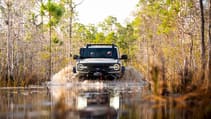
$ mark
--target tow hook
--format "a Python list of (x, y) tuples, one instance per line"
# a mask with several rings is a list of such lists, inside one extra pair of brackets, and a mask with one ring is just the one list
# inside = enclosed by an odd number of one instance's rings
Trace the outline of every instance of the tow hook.
[(92, 74), (95, 76), (102, 76), (102, 73), (100, 72), (96, 72)]

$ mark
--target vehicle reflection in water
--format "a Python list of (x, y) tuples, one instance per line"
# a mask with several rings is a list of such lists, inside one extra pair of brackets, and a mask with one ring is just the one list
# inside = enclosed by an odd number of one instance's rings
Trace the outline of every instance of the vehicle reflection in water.
[[(138, 104), (141, 99), (142, 95), (143, 84), (135, 83), (126, 83), (118, 82), (110, 83), (112, 82), (107, 83), (103, 82), (96, 82), (92, 83), (88, 82), (88, 83), (84, 82), (86, 83), (70, 85), (66, 87), (62, 86), (50, 86), (50, 88), (52, 96), (52, 102), (54, 103), (53, 110), (52, 108), (53, 112), (55, 118), (64, 118), (87, 119), (115, 119), (126, 118), (124, 117), (130, 118), (134, 113), (133, 111), (129, 112), (133, 107), (134, 106)], [(135, 118), (136, 114), (134, 117)]]
[(53, 107), (54, 115), (52, 115), (56, 118), (70, 118), (91, 119), (117, 119), (120, 105), (120, 95), (112, 89), (101, 87), (99, 83), (92, 84), (92, 86), (88, 86), (86, 85), (85, 87), (81, 86), (77, 88), (69, 88), (54, 86), (50, 88), (53, 100), (55, 106)]
[(99, 90), (89, 90), (84, 92), (79, 96), (77, 98), (77, 109), (79, 112), (80, 117), (84, 119), (96, 118), (103, 119), (101, 118), (110, 119), (116, 119), (117, 117), (117, 111), (119, 108), (119, 96), (117, 95), (111, 96), (111, 94), (106, 90), (103, 89)]
[[(143, 84), (132, 83), (114, 82), (107, 82), (109, 83), (101, 82), (95, 82), (93, 83), (87, 82), (77, 83), (72, 83), (57, 85), (50, 85), (41, 87), (15, 88), (0, 88), (0, 119), (53, 119), (51, 118), (58, 119), (129, 119), (131, 118), (136, 119), (140, 117), (138, 113), (151, 110), (151, 108), (145, 107), (138, 103), (142, 97), (142, 92)], [(145, 110), (139, 110), (141, 106)]]
[(0, 119), (172, 119), (191, 119), (195, 118), (199, 119), (204, 118), (208, 118), (210, 117), (207, 112), (202, 109), (200, 110), (197, 108), (200, 106), (193, 106), (185, 108), (184, 103), (176, 102), (170, 99), (164, 100), (161, 98), (155, 97), (153, 98), (157, 100), (151, 101), (146, 96), (150, 97), (148, 90), (143, 87), (143, 84), (130, 82), (97, 82), (93, 83), (87, 82), (82, 83), (70, 83), (59, 85), (50, 85), (41, 87), (13, 88), (0, 88)]

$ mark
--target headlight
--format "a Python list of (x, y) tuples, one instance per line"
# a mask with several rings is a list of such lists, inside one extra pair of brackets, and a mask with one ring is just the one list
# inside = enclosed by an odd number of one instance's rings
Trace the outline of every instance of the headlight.
[(111, 68), (112, 68), (117, 71), (118, 70), (120, 70), (120, 64), (113, 64), (115, 65), (108, 67)]
[(78, 64), (77, 66), (78, 70), (82, 70), (87, 68), (87, 66), (85, 66), (82, 64)]
[(79, 96), (77, 99), (77, 109), (80, 110), (85, 108), (86, 106), (87, 108), (87, 98), (86, 98)]
[(119, 104), (120, 106), (119, 102), (120, 104), (119, 98), (120, 100), (119, 96), (113, 96), (115, 97), (111, 97), (110, 100), (110, 106), (117, 110), (119, 109)]
[(114, 66), (114, 70), (119, 70), (120, 69), (120, 65), (119, 64), (115, 64)]

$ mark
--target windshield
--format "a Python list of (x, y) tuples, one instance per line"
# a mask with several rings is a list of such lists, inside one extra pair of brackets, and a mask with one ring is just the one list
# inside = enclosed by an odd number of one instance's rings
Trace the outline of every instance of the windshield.
[(117, 53), (117, 49), (115, 48), (84, 48), (83, 52), (80, 53), (80, 57), (83, 58), (112, 58), (117, 59), (118, 57)]

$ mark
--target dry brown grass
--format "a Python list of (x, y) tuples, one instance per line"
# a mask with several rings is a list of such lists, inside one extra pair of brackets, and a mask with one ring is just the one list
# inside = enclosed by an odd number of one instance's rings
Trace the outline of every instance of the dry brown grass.
[(200, 71), (196, 71), (194, 72), (188, 69), (182, 69), (182, 71), (178, 72), (176, 78), (177, 76), (177, 80), (172, 77), (168, 79), (163, 79), (163, 73), (164, 73), (161, 66), (157, 65), (158, 66), (152, 66), (150, 72), (150, 76), (148, 80), (150, 81), (153, 94), (153, 95), (146, 99), (152, 102), (156, 102), (154, 106), (158, 108), (168, 104), (173, 105), (176, 107), (174, 108), (181, 109), (186, 110), (186, 111), (191, 113), (190, 115), (194, 118), (209, 118), (211, 117), (210, 112), (211, 114), (211, 92), (210, 94), (211, 88), (211, 84), (206, 75), (204, 80), (201, 80), (201, 73)]
[(2, 77), (0, 80), (0, 86), (3, 87), (19, 87), (17, 86), (25, 87), (31, 85), (39, 85), (43, 82), (46, 81), (48, 81), (39, 76), (39, 74), (32, 73), (28, 73), (23, 76), (16, 76), (15, 79), (12, 77), (9, 79)]

